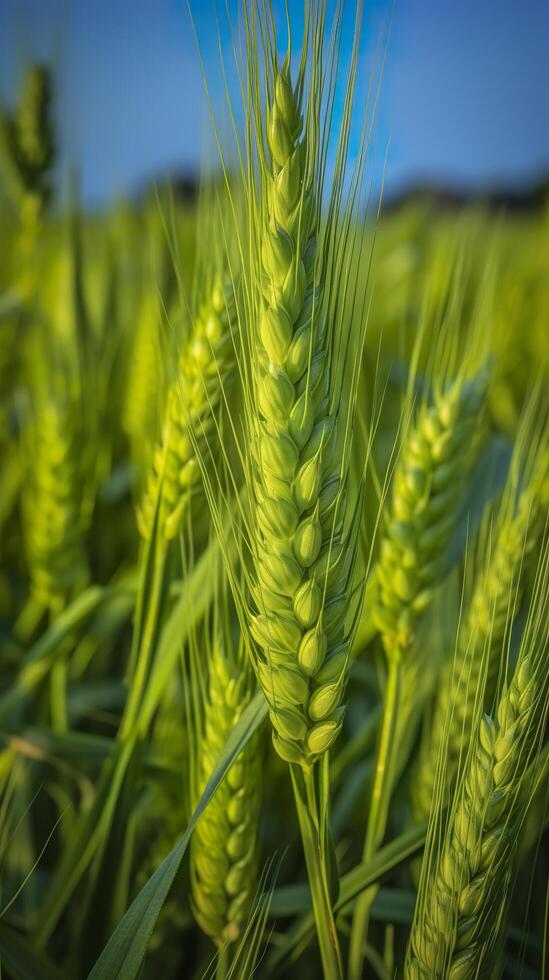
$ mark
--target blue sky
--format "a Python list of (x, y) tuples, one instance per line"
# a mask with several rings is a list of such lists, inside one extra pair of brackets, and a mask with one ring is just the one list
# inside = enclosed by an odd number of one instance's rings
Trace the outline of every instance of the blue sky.
[[(519, 185), (549, 172), (549, 0), (394, 0), (366, 0), (366, 27), (362, 64), (367, 67), (379, 36), (392, 18), (392, 27), (373, 146), (373, 161), (378, 173), (388, 145), (386, 184), (389, 192), (420, 178), (480, 188), (495, 183)], [(149, 177), (180, 169), (188, 172), (196, 169), (208, 124), (207, 105), (186, 0), (0, 0), (0, 91), (4, 99), (12, 99), (21, 65), (33, 57), (52, 58), (57, 66), (60, 93), (59, 124), (64, 162), (78, 165), (85, 201), (90, 204), (105, 203), (118, 193), (140, 188)], [(219, 79), (214, 0), (191, 0), (206, 69), (216, 95)], [(303, 2), (289, 0), (299, 20)]]

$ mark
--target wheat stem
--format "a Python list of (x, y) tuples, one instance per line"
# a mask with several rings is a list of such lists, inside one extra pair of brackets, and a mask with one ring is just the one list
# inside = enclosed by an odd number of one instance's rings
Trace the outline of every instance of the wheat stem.
[(62, 655), (55, 663), (52, 668), (50, 676), (50, 699), (52, 727), (55, 731), (68, 731), (67, 688), (67, 680), (68, 672), (66, 659)]
[[(396, 656), (388, 658), (388, 675), (384, 694), (383, 711), (367, 825), (362, 857), (363, 863), (371, 858), (382, 841), (385, 830), (393, 785), (398, 741), (396, 736), (398, 725), (402, 667), (400, 657)], [(372, 887), (358, 897), (352, 923), (349, 959), (349, 980), (360, 980), (362, 973), (363, 949), (368, 930), (369, 916), (371, 905), (377, 891), (377, 887)]]
[(228, 945), (223, 945), (218, 951), (217, 955), (215, 980), (226, 980), (229, 968), (229, 949)]
[(323, 761), (309, 768), (290, 765), (296, 808), (303, 846), (324, 976), (325, 980), (343, 980), (343, 967), (332, 904), (329, 868), (330, 855), (326, 852), (330, 845), (321, 810), (322, 804), (319, 800), (317, 777), (319, 768), (327, 763)]

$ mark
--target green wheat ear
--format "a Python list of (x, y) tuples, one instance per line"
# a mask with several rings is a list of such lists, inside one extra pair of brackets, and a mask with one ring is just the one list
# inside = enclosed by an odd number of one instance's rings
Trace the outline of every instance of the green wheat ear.
[[(258, 848), (258, 825), (261, 796), (261, 756), (259, 736), (255, 736), (235, 761), (198, 824), (192, 839), (191, 861), (192, 904), (195, 917), (202, 930), (219, 946), (238, 940), (251, 908), (257, 884)], [(219, 635), (214, 640), (208, 657), (209, 667), (208, 687), (204, 705), (202, 729), (198, 743), (198, 767), (199, 793), (203, 790), (216, 765), (228, 737), (249, 702), (253, 692), (253, 675), (246, 656), (232, 654), (229, 646), (230, 640)]]
[[(330, 229), (323, 231), (320, 216), (319, 141), (316, 118), (316, 66), (306, 109), (303, 105), (303, 75), (293, 84), (287, 58), (282, 67), (274, 65), (271, 97), (266, 116), (266, 148), (262, 163), (263, 189), (257, 209), (259, 261), (255, 297), (250, 311), (251, 391), (246, 400), (247, 421), (253, 461), (248, 473), (254, 515), (250, 531), (253, 562), (251, 631), (257, 644), (256, 672), (269, 705), (275, 750), (288, 762), (309, 766), (332, 746), (342, 726), (350, 642), (357, 602), (355, 564), (358, 521), (349, 490), (348, 425), (353, 397), (351, 375), (343, 382), (336, 351), (345, 350), (353, 329), (349, 322), (338, 322), (342, 333), (334, 339), (335, 313), (331, 305), (338, 287), (326, 262)], [(342, 398), (341, 387), (350, 386)]]
[[(343, 508), (336, 506), (341, 489), (334, 416), (329, 413), (324, 323), (314, 308), (321, 302), (314, 280), (316, 242), (312, 190), (305, 191), (307, 143), (301, 139), (302, 125), (301, 107), (286, 66), (275, 77), (275, 97), (270, 110), (267, 130), (272, 162), (266, 194), (269, 208), (262, 254), (264, 307), (260, 322), (257, 379), (259, 410), (255, 428), (256, 483), (255, 600), (258, 611), (253, 620), (253, 633), (266, 658), (257, 663), (258, 676), (270, 705), (275, 748), (287, 761), (300, 762), (317, 757), (331, 745), (341, 725), (339, 706), (343, 693), (344, 632), (346, 568), (337, 565), (341, 543)], [(331, 600), (332, 617), (329, 629), (325, 608)], [(336, 582), (324, 593), (330, 571)]]
[(395, 474), (391, 501), (385, 515), (385, 525), (377, 571), (379, 588), (374, 620), (380, 631), (388, 657), (400, 657), (413, 643), (419, 618), (430, 604), (444, 569), (445, 554), (457, 517), (457, 511), (471, 457), (471, 449), (486, 396), (487, 376), (484, 372), (468, 382), (457, 382), (436, 395), (432, 405), (422, 407), (413, 430), (407, 435)]
[[(484, 558), (477, 571), (472, 593), (458, 635), (454, 657), (445, 658), (438, 685), (433, 716), (428, 737), (421, 747), (412, 784), (412, 802), (414, 814), (418, 822), (428, 817), (438, 775), (438, 759), (445, 753), (445, 778), (447, 787), (451, 783), (463, 750), (466, 746), (479, 697), (490, 707), (502, 667), (502, 658), (513, 622), (519, 612), (528, 577), (544, 535), (549, 497), (549, 455), (547, 447), (548, 431), (546, 421), (539, 417), (539, 402), (536, 395), (526, 414), (518, 438), (507, 484), (493, 531), (493, 541), (489, 542), (489, 528), (481, 537), (480, 546), (485, 549)], [(532, 410), (538, 417), (532, 420)]]
[(29, 258), (31, 244), (35, 241), (38, 220), (50, 193), (49, 175), (55, 158), (54, 134), (51, 109), (51, 74), (46, 66), (36, 64), (29, 68), (24, 77), (15, 116), (11, 119), (0, 113), (0, 155), (10, 189), (18, 209), (22, 225), (19, 247), (21, 261)]
[[(306, 6), (302, 53), (297, 73), (291, 70), (291, 37), (285, 59), (280, 59), (273, 6), (246, 4), (244, 13), (246, 66), (241, 77), (246, 114), (246, 139), (237, 147), (246, 211), (245, 229), (236, 228), (243, 275), (237, 321), (244, 425), (237, 416), (230, 417), (247, 491), (238, 498), (240, 523), (233, 535), (243, 574), (238, 580), (226, 562), (241, 626), (248, 643), (254, 669), (269, 707), (274, 749), (289, 765), (308, 871), (325, 976), (343, 975), (332, 905), (338, 878), (329, 821), (328, 751), (342, 729), (350, 653), (362, 595), (358, 541), (365, 476), (350, 471), (353, 427), (366, 321), (365, 283), (352, 280), (367, 239), (362, 211), (366, 126), (363, 130), (354, 171), (346, 169), (358, 57), (361, 5), (358, 10), (341, 125), (334, 135), (332, 114), (342, 28), (342, 8), (337, 6), (327, 40), (325, 5), (315, 0)], [(325, 209), (323, 195), (327, 154), (334, 136), (337, 142), (333, 177)], [(226, 467), (217, 478), (217, 487), (238, 486), (238, 475), (225, 456)], [(210, 485), (209, 497), (218, 533), (222, 532), (222, 515)]]
[(545, 551), (539, 564), (534, 591), (517, 664), (511, 681), (503, 687), (495, 715), (478, 716), (470, 749), (449, 815), (443, 817), (447, 828), (434, 828), (425, 855), (415, 918), (410, 937), (405, 974), (407, 978), (451, 978), (457, 980), (491, 975), (498, 939), (502, 932), (520, 831), (530, 801), (529, 765), (539, 746), (547, 720), (548, 677), (547, 672), (548, 555), (545, 540)]
[(69, 400), (53, 396), (39, 401), (24, 444), (27, 476), (23, 496), (24, 529), (27, 555), (34, 597), (43, 607), (56, 613), (85, 587), (89, 576), (84, 538), (90, 516), (85, 490), (85, 474), (82, 468), (82, 445), (75, 424), (78, 408)]
[[(464, 485), (479, 430), (479, 417), (485, 401), (488, 376), (486, 367), (468, 380), (465, 375), (478, 356), (477, 345), (471, 345), (469, 365), (464, 364), (451, 384), (446, 380), (453, 366), (452, 347), (456, 343), (454, 311), (450, 309), (446, 323), (441, 323), (431, 367), (435, 380), (432, 396), (425, 395), (416, 414), (413, 403), (413, 383), (424, 338), (422, 324), (416, 341), (404, 411), (404, 421), (412, 420), (410, 427), (406, 427), (395, 471), (389, 504), (383, 511), (384, 524), (376, 573), (377, 595), (372, 618), (381, 635), (387, 662), (382, 718), (363, 851), (363, 861), (370, 859), (383, 840), (393, 791), (407, 734), (402, 725), (407, 714), (411, 724), (415, 715), (410, 709), (410, 685), (421, 660), (414, 653), (421, 619), (432, 602), (446, 570), (447, 550), (457, 519)], [(359, 897), (354, 911), (350, 948), (350, 978), (358, 980), (362, 972), (363, 948), (368, 932), (370, 907), (375, 891), (371, 889)]]
[(200, 460), (208, 457), (217, 438), (216, 419), (233, 368), (233, 338), (235, 303), (232, 284), (219, 276), (200, 307), (189, 338), (180, 355), (177, 376), (168, 391), (160, 443), (155, 447), (146, 491), (137, 515), (140, 533), (145, 539), (149, 538), (158, 501), (160, 526), (163, 538), (168, 541), (176, 537), (192, 496), (200, 485), (201, 475)]
[(54, 139), (50, 108), (51, 98), (51, 77), (48, 69), (41, 65), (34, 65), (26, 73), (15, 120), (15, 142), (17, 158), (26, 184), (30, 191), (38, 188), (53, 163), (54, 155)]

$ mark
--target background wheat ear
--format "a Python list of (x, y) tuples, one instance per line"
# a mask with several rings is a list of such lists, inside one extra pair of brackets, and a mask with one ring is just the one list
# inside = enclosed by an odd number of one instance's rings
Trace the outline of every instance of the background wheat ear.
[[(84, 424), (80, 380), (62, 358), (56, 359), (44, 344), (34, 371), (25, 412), (21, 414), (21, 451), (22, 487), (21, 508), (23, 539), (30, 582), (30, 596), (18, 617), (16, 632), (21, 642), (28, 643), (45, 616), (52, 625), (66, 607), (82, 593), (90, 579), (86, 537), (92, 515), (94, 496), (94, 484), (87, 444), (89, 432)], [(59, 656), (50, 673), (50, 701), (52, 725), (61, 731), (68, 727), (67, 698), (67, 656)]]
[(30, 67), (24, 78), (14, 126), (14, 139), (16, 156), (26, 184), (31, 190), (38, 186), (53, 163), (55, 146), (50, 110), (52, 81), (50, 71), (47, 66), (37, 64)]
[(33, 594), (37, 602), (55, 615), (86, 586), (89, 576), (84, 540), (84, 536), (89, 519), (84, 500), (84, 475), (81, 470), (81, 461), (77, 447), (80, 434), (76, 429), (74, 405), (64, 399), (53, 396), (35, 405), (35, 413), (25, 440), (25, 457), (32, 465), (26, 476), (26, 488), (23, 499), (27, 559), (31, 577)]
[[(0, 162), (5, 178), (5, 183), (17, 209), (20, 221), (20, 229), (17, 241), (16, 259), (18, 265), (31, 261), (36, 248), (40, 219), (50, 196), (50, 172), (55, 158), (55, 142), (50, 102), (52, 86), (51, 70), (46, 66), (36, 63), (28, 68), (23, 79), (14, 116), (0, 111)], [(34, 279), (28, 270), (21, 269), (20, 287), (26, 295)]]
[[(460, 501), (480, 424), (489, 379), (485, 367), (472, 380), (460, 377), (435, 389), (431, 404), (426, 395), (417, 412), (412, 411), (413, 422), (405, 433), (395, 469), (390, 500), (383, 513), (384, 525), (380, 546), (380, 557), (376, 567), (377, 597), (372, 618), (381, 635), (388, 666), (381, 727), (362, 858), (369, 859), (383, 840), (393, 786), (398, 768), (399, 723), (404, 707), (402, 685), (414, 676), (410, 664), (419, 622), (432, 602), (445, 570), (446, 551), (457, 520)], [(367, 934), (370, 906), (375, 892), (371, 890), (358, 899), (353, 919), (350, 960), (352, 980), (358, 980), (362, 970), (364, 940)]]
[(54, 323), (48, 320), (38, 324), (27, 339), (34, 341), (35, 359), (25, 363), (25, 377), (28, 387), (28, 397), (21, 402), (20, 428), (23, 481), (21, 506), (25, 547), (32, 593), (37, 604), (54, 617), (83, 590), (89, 579), (88, 561), (85, 539), (92, 515), (94, 493), (93, 478), (89, 449), (90, 427), (88, 423), (93, 414), (93, 406), (89, 404), (87, 416), (82, 412), (86, 379), (78, 369), (77, 359), (72, 356), (76, 347), (74, 333), (68, 336), (64, 348), (57, 344)]
[(531, 763), (539, 750), (547, 719), (548, 676), (547, 671), (548, 554), (546, 545), (536, 571), (536, 582), (516, 666), (510, 681), (504, 683), (494, 716), (477, 711), (471, 744), (448, 816), (442, 816), (443, 826), (434, 829), (425, 855), (413, 926), (410, 937), (405, 975), (411, 977), (444, 977), (461, 978), (490, 975), (497, 949), (496, 944), (503, 930), (521, 827), (531, 799), (532, 783)]
[(172, 241), (174, 236), (164, 227), (163, 206), (169, 214), (168, 205), (158, 200), (148, 205), (146, 213), (143, 269), (139, 289), (133, 290), (123, 315), (127, 318), (126, 369), (122, 404), (120, 410), (123, 429), (128, 439), (134, 471), (133, 476), (138, 495), (143, 493), (143, 482), (149, 474), (152, 449), (163, 419), (165, 406), (165, 392), (173, 378), (173, 368), (168, 357), (172, 346), (182, 342), (179, 326), (182, 316), (183, 298), (189, 292), (182, 269), (175, 278), (170, 267), (176, 259), (177, 244)]
[(391, 499), (386, 514), (377, 572), (379, 595), (373, 619), (381, 634), (388, 657), (399, 656), (413, 645), (418, 618), (427, 609), (444, 570), (445, 552), (457, 519), (458, 508), (468, 469), (472, 461), (472, 448), (487, 390), (487, 377), (484, 371), (478, 377), (466, 382), (455, 382), (445, 391), (436, 394), (433, 404), (423, 406), (411, 431), (407, 434), (395, 472)]
[(479, 699), (490, 709), (498, 682), (505, 670), (507, 651), (511, 643), (513, 623), (519, 614), (530, 571), (535, 567), (547, 520), (549, 461), (547, 442), (549, 428), (535, 387), (520, 427), (506, 485), (495, 516), (491, 507), (479, 534), (473, 581), (463, 614), (454, 652), (447, 655), (440, 674), (430, 727), (421, 747), (412, 784), (412, 801), (414, 817), (418, 822), (428, 818), (441, 758), (444, 758), (446, 786), (451, 785), (461, 754), (466, 751), (473, 719)]
[(160, 441), (153, 451), (148, 484), (138, 512), (138, 524), (141, 535), (146, 539), (150, 536), (155, 510), (158, 506), (162, 536), (168, 541), (177, 536), (183, 517), (201, 478), (199, 458), (206, 458), (216, 438), (215, 415), (223, 401), (223, 392), (229, 382), (232, 366), (232, 323), (235, 307), (232, 283), (225, 281), (221, 275), (213, 284), (199, 309), (188, 340), (179, 358), (177, 375), (166, 396), (165, 414)]
[(162, 361), (159, 355), (160, 339), (159, 332), (159, 323), (161, 319), (160, 301), (154, 290), (150, 288), (143, 297), (139, 313), (131, 358), (131, 369), (127, 378), (123, 410), (123, 425), (129, 439), (131, 451), (138, 478), (144, 473), (148, 472), (153, 441), (157, 426), (159, 393), (158, 389), (162, 387)]
[[(200, 927), (221, 948), (240, 940), (256, 893), (258, 865), (258, 824), (261, 801), (262, 759), (260, 735), (252, 739), (232, 766), (197, 826), (191, 842), (191, 879), (193, 912)], [(213, 771), (227, 738), (250, 701), (255, 689), (255, 680), (248, 655), (241, 643), (235, 650), (224, 613), (215, 611), (213, 627), (207, 628), (190, 653), (193, 694), (188, 724), (192, 727), (193, 779), (195, 784), (192, 792), (193, 806), (198, 799)]]

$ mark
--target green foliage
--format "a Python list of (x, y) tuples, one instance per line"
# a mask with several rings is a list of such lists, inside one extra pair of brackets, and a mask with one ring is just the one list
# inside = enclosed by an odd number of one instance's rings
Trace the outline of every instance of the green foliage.
[[(15, 106), (0, 112), (0, 962), (5, 977), (80, 980), (190, 977), (363, 977), (514, 978), (543, 976), (547, 926), (542, 900), (547, 853), (547, 722), (549, 209), (496, 217), (478, 204), (457, 215), (417, 201), (371, 220), (364, 177), (369, 121), (362, 118), (359, 8), (349, 65), (338, 62), (346, 23), (339, 5), (307, 2), (302, 38), (272, 4), (243, 3), (243, 45), (234, 34), (239, 84), (233, 89), (226, 63), (227, 106), (211, 103), (223, 173), (204, 182), (197, 202), (182, 203), (171, 189), (94, 214), (55, 209), (56, 141), (51, 73), (39, 65), (28, 70)], [(357, 148), (350, 129), (354, 112), (364, 135)]]

